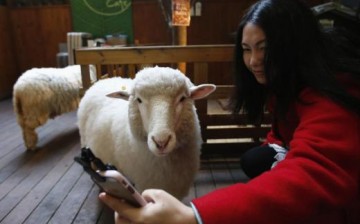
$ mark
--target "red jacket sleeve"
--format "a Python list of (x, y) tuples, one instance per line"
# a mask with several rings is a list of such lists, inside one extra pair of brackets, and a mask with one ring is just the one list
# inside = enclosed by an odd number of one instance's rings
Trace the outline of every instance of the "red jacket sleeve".
[(278, 139), (276, 135), (275, 134), (273, 129), (271, 129), (268, 133), (266, 137), (266, 139), (264, 143), (262, 144), (276, 144), (280, 146), (283, 146), (284, 148), (284, 145), (282, 141)]
[(312, 104), (300, 104), (295, 107), (299, 118), (299, 124), (294, 132), (290, 145), (290, 150), (285, 159), (270, 171), (266, 172), (245, 184), (238, 184), (218, 190), (192, 201), (202, 218), (204, 224), (227, 223), (275, 223), (279, 224), (286, 223), (309, 223), (308, 221), (320, 216), (335, 213), (353, 201), (359, 200), (359, 182), (360, 140), (359, 136), (360, 123), (358, 115), (348, 111), (328, 99), (310, 91), (305, 91), (300, 97), (308, 103), (310, 99)]

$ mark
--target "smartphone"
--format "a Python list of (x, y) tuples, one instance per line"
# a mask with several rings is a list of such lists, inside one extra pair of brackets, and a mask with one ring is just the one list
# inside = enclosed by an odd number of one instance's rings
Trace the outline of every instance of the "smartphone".
[(118, 198), (123, 199), (134, 206), (139, 207), (144, 206), (148, 203), (146, 201), (136, 189), (129, 179), (125, 177), (125, 175), (121, 174), (120, 171), (116, 170), (116, 167), (103, 163), (99, 158), (95, 157), (89, 148), (82, 148), (80, 156), (74, 158), (75, 161), (79, 163), (90, 176), (93, 181), (105, 192), (110, 195)]
[(102, 189), (107, 193), (112, 196), (123, 199), (129, 203), (137, 207), (146, 206), (147, 202), (136, 189), (130, 181), (123, 175), (119, 172), (115, 170), (107, 170), (105, 171), (97, 171), (98, 174), (102, 177), (104, 177), (103, 181), (99, 181), (98, 179), (93, 178), (94, 182)]

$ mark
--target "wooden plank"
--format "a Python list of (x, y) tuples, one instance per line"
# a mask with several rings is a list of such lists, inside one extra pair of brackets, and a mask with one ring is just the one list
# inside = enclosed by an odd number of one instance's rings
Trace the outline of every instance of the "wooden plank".
[[(68, 151), (71, 140), (66, 138), (61, 138), (65, 136), (58, 136), (58, 138), (49, 145), (44, 148), (33, 154), (33, 157), (12, 175), (0, 184), (0, 219), (1, 221), (23, 198), (26, 194), (28, 194), (31, 190), (56, 164), (56, 161), (58, 161), (60, 155), (62, 155)], [(74, 137), (78, 140), (78, 135)]]
[[(36, 155), (29, 157), (30, 159), (23, 164), (21, 168), (16, 171), (12, 176), (11, 174), (11, 178), (8, 178), (0, 184), (0, 199), (2, 203), (3, 198), (5, 197), (18, 186), (19, 183), (30, 176), (33, 170), (35, 170), (34, 174), (36, 171), (37, 166), (35, 165), (38, 161), (40, 163), (42, 159), (47, 159), (48, 153), (44, 150), (36, 154)], [(45, 165), (52, 165), (50, 164), (49, 164), (45, 162)], [(0, 207), (1, 209), (1, 204)]]
[[(53, 147), (51, 144), (61, 139), (61, 137), (66, 137), (77, 131), (76, 120), (76, 112), (72, 112), (63, 115), (53, 120), (49, 120), (48, 123), (38, 128), (37, 131), (39, 140), (38, 144), (38, 148), (42, 151), (46, 150), (47, 147)], [(37, 152), (31, 152), (27, 151), (24, 145), (23, 140), (21, 135), (18, 135), (18, 139), (12, 141), (7, 144), (3, 145), (3, 155), (0, 160), (0, 169), (3, 168), (0, 173), (0, 183), (4, 182), (9, 176), (14, 175), (19, 175), (14, 173), (23, 166), (21, 165), (26, 165), (29, 161), (31, 159), (36, 156)], [(21, 181), (21, 179), (16, 178), (12, 178), (12, 180), (16, 180)], [(26, 172), (21, 175), (26, 178)], [(7, 189), (11, 189), (11, 185), (9, 185)], [(25, 154), (17, 157), (15, 156), (21, 154)]]
[(193, 80), (194, 84), (199, 85), (197, 84), (207, 83), (208, 81), (208, 63), (204, 62), (195, 62), (194, 65), (194, 78)]
[(195, 183), (195, 197), (200, 197), (214, 190), (215, 190), (215, 182), (212, 175), (211, 176), (211, 172), (209, 172), (210, 168), (209, 164), (203, 163), (201, 166), (201, 168), (198, 173), (196, 177)]
[(234, 183), (233, 179), (226, 163), (227, 162), (222, 162), (220, 163), (210, 163), (211, 174), (212, 174), (215, 183), (215, 187), (216, 189), (225, 187), (230, 185)]
[(216, 155), (228, 157), (240, 156), (249, 149), (259, 145), (258, 143), (249, 142), (243, 143), (211, 143), (203, 144), (202, 149), (202, 155), (201, 153), (202, 158), (207, 158), (207, 156), (212, 155)]
[(0, 135), (0, 142), (1, 142), (0, 146), (3, 150), (0, 151), (0, 168), (2, 167), (4, 163), (8, 163), (10, 161), (3, 158), (7, 156), (7, 155), (13, 152), (15, 148), (22, 148), (22, 151), (24, 151), (24, 145), (22, 135), (22, 133), (20, 129), (17, 125), (9, 126), (8, 125), (4, 127), (7, 131), (4, 133)]
[(17, 66), (16, 59), (15, 55), (18, 56), (14, 48), (14, 38), (10, 35), (12, 26), (8, 7), (1, 5), (0, 8), (0, 40), (1, 38), (0, 45), (1, 52), (0, 55), (0, 100), (10, 96), (12, 92), (13, 86), (18, 76)]
[(230, 170), (231, 176), (233, 177), (234, 183), (244, 183), (248, 182), (249, 178), (246, 175), (241, 168), (240, 163), (241, 161), (240, 156), (238, 161), (234, 161), (228, 158), (225, 159), (226, 162), (229, 170)]
[[(4, 104), (0, 105), (1, 110), (0, 111), (1, 116), (0, 117), (1, 126), (3, 129), (5, 122), (14, 121), (16, 120), (15, 115), (15, 113), (13, 111), (13, 107), (4, 106)], [(2, 108), (3, 107), (5, 108)]]
[[(208, 79), (207, 75), (208, 73), (208, 64), (204, 62), (198, 62), (194, 63), (194, 81), (193, 79), (194, 84), (196, 84), (207, 83)], [(203, 116), (208, 113), (207, 99), (203, 99), (195, 102), (195, 105), (199, 116), (199, 120), (202, 121), (203, 120)], [(204, 135), (206, 127), (206, 125), (201, 125), (201, 130), (202, 138), (205, 142), (207, 140), (207, 136), (205, 135)]]
[[(30, 153), (24, 153), (24, 150), (22, 145), (20, 146), (14, 147), (12, 151), (5, 156), (0, 159), (0, 171), (1, 169), (0, 176), (0, 184), (4, 182), (8, 178), (11, 176), (16, 177), (16, 175), (12, 176), (17, 170), (21, 168), (21, 166), (31, 159), (34, 156)], [(16, 182), (12, 185), (16, 186)], [(21, 181), (20, 177), (18, 181)]]
[(12, 31), (9, 36), (13, 38), (16, 55), (16, 65), (20, 73), (34, 67), (56, 67), (56, 55), (59, 50), (58, 43), (66, 43), (66, 33), (71, 31), (71, 12), (70, 5), (54, 5), (47, 7), (17, 7), (10, 10), (10, 16)]
[(9, 115), (11, 112), (13, 107), (12, 106), (12, 102), (10, 98), (9, 99), (1, 100), (0, 101), (0, 114), (2, 114), (2, 116), (5, 115)]
[[(0, 136), (1, 147), (4, 149), (0, 152), (0, 168), (5, 164), (1, 160), (3, 160), (2, 156), (3, 157), (12, 152), (18, 146), (22, 147), (23, 152), (27, 151), (26, 150), (23, 139), (22, 132), (20, 127), (14, 119), (9, 119), (13, 122), (4, 127), (7, 131), (2, 133)], [(59, 127), (51, 125), (52, 122), (56, 123), (59, 121), (55, 121), (51, 119), (45, 124), (37, 128), (36, 131), (38, 134), (38, 146), (40, 146), (48, 141), (58, 135), (60, 131), (62, 131), (61, 127), (63, 126), (60, 122)], [(6, 163), (9, 163), (10, 160), (5, 160)]]
[[(5, 166), (1, 165), (0, 180), (1, 178), (0, 193), (1, 202), (0, 206), (6, 204), (6, 209), (1, 209), (1, 217), (3, 218), (5, 214), (9, 212), (9, 207), (11, 209), (17, 202), (21, 200), (23, 195), (27, 194), (31, 189), (46, 173), (49, 168), (53, 166), (52, 162), (57, 160), (56, 156), (63, 154), (64, 150), (60, 149), (62, 146), (66, 148), (67, 143), (65, 137), (65, 142), (60, 138), (66, 136), (68, 130), (76, 127), (72, 120), (72, 127), (68, 128), (69, 123), (60, 120), (58, 125), (57, 121), (51, 131), (48, 126), (44, 130), (49, 129), (50, 136), (57, 135), (58, 138), (53, 141), (53, 145), (45, 145), (42, 150), (36, 153), (25, 153), (23, 146), (22, 150), (17, 147), (12, 146), (14, 151), (18, 151), (17, 153), (3, 160), (4, 156), (1, 161)], [(5, 161), (10, 158), (16, 158), (16, 160)], [(62, 132), (66, 135), (60, 134), (59, 136), (59, 132)], [(8, 148), (12, 148), (10, 144)], [(19, 154), (19, 158), (15, 156)], [(22, 141), (21, 137), (20, 141)]]
[[(217, 125), (244, 125), (248, 124), (247, 119), (245, 114), (210, 114), (205, 116), (204, 117), (205, 121), (208, 126)], [(272, 120), (271, 116), (266, 114), (263, 119), (262, 124), (262, 126), (267, 125), (267, 126), (271, 125)]]
[(226, 99), (230, 98), (232, 93), (234, 90), (234, 86), (232, 85), (217, 85), (216, 88), (215, 92), (214, 92), (206, 98), (209, 99)]
[(100, 190), (98, 186), (94, 184), (88, 196), (85, 200), (74, 220), (74, 223), (85, 223), (89, 224), (92, 223), (96, 223), (103, 209), (104, 205), (99, 201), (98, 197)]
[(68, 194), (77, 182), (83, 173), (83, 168), (77, 164), (73, 163), (68, 170), (60, 179), (52, 189), (45, 197), (31, 214), (25, 221), (24, 223), (28, 224), (39, 223), (49, 223), (49, 221), (56, 211), (61, 205), (61, 204), (67, 196)]
[(101, 79), (102, 75), (102, 65), (100, 64), (96, 64), (96, 74), (97, 80)]
[[(82, 83), (84, 89), (88, 89), (90, 87), (91, 83), (90, 72), (89, 65), (81, 65)], [(99, 71), (98, 70), (97, 68), (97, 75)]]
[(56, 211), (55, 213), (49, 221), (51, 223), (60, 223), (58, 224), (67, 223), (72, 223), (76, 216), (83, 202), (87, 197), (91, 190), (94, 184), (87, 173), (83, 172), (73, 188), (71, 190), (66, 197), (62, 202), (60, 206)]
[(76, 64), (86, 65), (91, 64), (151, 64), (166, 63), (189, 62), (206, 62), (229, 61), (233, 61), (233, 45), (191, 45), (183, 46), (170, 45), (166, 46), (148, 46), (126, 47), (127, 48), (119, 47), (113, 47), (109, 48), (105, 47), (99, 48), (83, 48), (75, 50), (75, 56)]
[(54, 186), (64, 174), (68, 169), (71, 164), (74, 163), (73, 160), (74, 156), (78, 155), (79, 151), (80, 145), (78, 141), (73, 141), (73, 146), (69, 147), (74, 149), (66, 153), (62, 159), (59, 158), (59, 161), (54, 168), (49, 171), (44, 178), (39, 181), (31, 190), (16, 206), (6, 217), (3, 221), (5, 223), (22, 223), (31, 213), (37, 206), (46, 195)]
[(254, 138), (265, 137), (268, 132), (269, 132), (270, 128), (258, 127), (231, 127), (225, 128), (222, 127), (218, 128), (206, 129), (205, 134), (207, 138), (208, 139), (239, 138)]

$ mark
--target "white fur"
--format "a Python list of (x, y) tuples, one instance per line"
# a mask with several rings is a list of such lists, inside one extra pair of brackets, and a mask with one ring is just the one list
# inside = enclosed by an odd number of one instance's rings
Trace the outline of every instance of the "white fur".
[[(134, 80), (118, 78), (114, 78), (98, 81), (87, 91), (80, 103), (78, 114), (79, 127), (82, 145), (90, 148), (94, 154), (105, 162), (113, 164), (135, 183), (135, 187), (142, 191), (149, 188), (163, 189), (180, 199), (186, 196), (199, 168), (200, 149), (202, 142), (199, 122), (194, 105), (194, 100), (205, 97), (215, 90), (215, 86), (210, 84), (194, 86), (186, 76), (179, 71), (171, 68), (155, 67), (144, 69), (138, 72)], [(107, 94), (122, 99), (107, 98)]]
[[(40, 126), (46, 123), (49, 118), (53, 118), (64, 113), (77, 109), (80, 100), (79, 91), (82, 85), (81, 78), (81, 70), (79, 65), (75, 65), (62, 68), (33, 68), (23, 73), (16, 82), (13, 89), (13, 103), (18, 122), (22, 130), (24, 140), (26, 149), (35, 150), (38, 138), (35, 129)], [(94, 79), (95, 71), (94, 72), (95, 67), (91, 66), (90, 71), (92, 79)]]

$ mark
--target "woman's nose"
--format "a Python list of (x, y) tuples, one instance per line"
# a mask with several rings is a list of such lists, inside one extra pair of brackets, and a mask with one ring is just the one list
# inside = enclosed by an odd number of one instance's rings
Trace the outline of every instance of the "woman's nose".
[(254, 66), (257, 65), (261, 64), (263, 59), (263, 57), (261, 53), (257, 51), (253, 51), (251, 55), (250, 61), (250, 65)]

